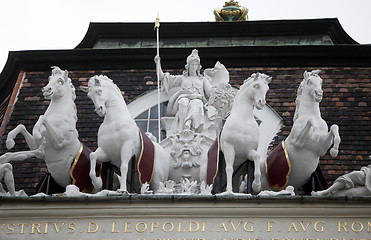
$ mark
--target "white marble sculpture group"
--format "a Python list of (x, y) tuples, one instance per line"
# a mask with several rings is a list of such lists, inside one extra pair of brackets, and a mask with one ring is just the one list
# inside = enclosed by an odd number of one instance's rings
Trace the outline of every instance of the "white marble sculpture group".
[[(222, 63), (217, 62), (214, 68), (206, 69), (201, 75), (201, 62), (197, 50), (193, 50), (186, 60), (185, 70), (180, 76), (162, 72), (160, 56), (155, 57), (156, 70), (159, 76), (163, 93), (169, 96), (166, 116), (161, 118), (161, 124), (166, 133), (166, 138), (158, 142), (142, 133), (131, 116), (120, 90), (108, 76), (92, 76), (86, 85), (80, 87), (94, 103), (95, 112), (104, 119), (98, 130), (97, 149), (90, 153), (90, 159), (86, 170), (93, 188), (89, 194), (107, 195), (110, 191), (102, 189), (103, 182), (100, 174), (96, 172), (98, 162), (109, 162), (116, 169), (113, 179), (113, 188), (118, 194), (129, 193), (127, 187), (129, 163), (134, 160), (138, 169), (142, 194), (212, 194), (212, 185), (218, 171), (225, 171), (226, 177), (223, 194), (233, 194), (239, 191), (242, 179), (247, 176), (235, 176), (234, 172), (246, 161), (252, 161), (254, 166), (252, 186), (252, 193), (265, 195), (271, 190), (277, 191), (272, 196), (282, 189), (285, 194), (293, 194), (293, 189), (298, 189), (311, 179), (312, 173), (316, 171), (320, 157), (326, 154), (329, 148), (332, 157), (337, 157), (340, 141), (338, 125), (332, 125), (329, 131), (327, 124), (321, 117), (319, 105), (323, 95), (320, 70), (306, 71), (297, 92), (296, 107), (293, 126), (289, 135), (280, 145), (281, 150), (277, 150), (277, 155), (283, 155), (287, 170), (280, 179), (272, 156), (264, 156), (257, 152), (259, 144), (259, 126), (253, 114), (253, 108), (258, 110), (266, 107), (266, 96), (272, 78), (263, 73), (254, 73), (244, 81), (238, 90), (229, 84), (229, 73)], [(71, 173), (82, 150), (76, 127), (77, 111), (75, 104), (75, 89), (66, 71), (53, 67), (48, 83), (42, 90), (44, 97), (51, 102), (44, 114), (40, 116), (30, 134), (23, 125), (19, 125), (7, 134), (6, 147), (10, 149), (15, 145), (14, 138), (21, 132), (31, 150), (19, 152), (8, 152), (0, 156), (0, 178), (4, 179), (9, 195), (19, 195), (15, 190), (11, 161), (22, 161), (29, 158), (36, 157), (45, 161), (48, 171), (57, 184), (73, 195), (87, 195), (70, 186), (75, 180)], [(341, 176), (329, 189), (311, 193), (315, 196), (340, 195), (371, 195), (371, 167), (367, 166), (358, 171)], [(211, 149), (217, 142), (216, 149), (223, 153), (225, 160), (225, 169), (218, 169), (219, 165), (212, 165)], [(216, 164), (220, 164), (219, 151), (216, 152)], [(0, 194), (6, 193), (0, 184)]]
[[(75, 90), (67, 71), (63, 71), (56, 67), (51, 67), (53, 68), (47, 84), (42, 90), (45, 99), (50, 100), (50, 104), (44, 114), (40, 116), (33, 129), (32, 134), (28, 132), (24, 125), (20, 124), (14, 129), (8, 133), (6, 145), (8, 149), (14, 148), (14, 139), (19, 134), (23, 135), (30, 149), (29, 151), (13, 152), (6, 153), (0, 157), (0, 164), (5, 164), (11, 161), (22, 161), (32, 157), (44, 160), (48, 170), (53, 178), (61, 187), (65, 187), (71, 183), (70, 171), (70, 167), (72, 163), (79, 151), (81, 143), (78, 138), (78, 133), (76, 128), (77, 116), (77, 110), (74, 101), (76, 97)], [(13, 181), (4, 181), (9, 189), (14, 189)]]

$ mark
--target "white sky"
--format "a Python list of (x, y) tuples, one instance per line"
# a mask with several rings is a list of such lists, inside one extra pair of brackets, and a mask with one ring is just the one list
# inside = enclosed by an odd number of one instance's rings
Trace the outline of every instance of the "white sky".
[[(123, 0), (19, 0), (0, 0), (0, 70), (2, 70), (7, 60), (9, 51), (54, 49), (72, 49), (78, 45), (85, 35), (90, 22), (154, 22), (158, 11), (160, 15), (160, 21), (164, 24), (168, 22), (199, 22), (214, 21), (213, 9), (222, 7), (227, 0), (189, 0), (185, 1), (173, 0), (139, 0), (135, 1)], [(345, 30), (353, 39), (362, 44), (371, 44), (371, 0), (239, 0), (239, 5), (249, 8), (249, 21), (281, 19), (299, 19), (330, 18), (337, 17)]]

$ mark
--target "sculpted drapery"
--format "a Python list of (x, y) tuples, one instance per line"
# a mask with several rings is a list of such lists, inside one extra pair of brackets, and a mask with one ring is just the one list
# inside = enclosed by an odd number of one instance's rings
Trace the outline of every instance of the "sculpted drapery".
[(178, 91), (170, 97), (167, 109), (167, 116), (176, 116), (170, 132), (180, 132), (185, 129), (190, 129), (198, 132), (202, 131), (203, 124), (205, 123), (204, 112), (205, 114), (205, 105), (209, 96), (212, 87), (208, 79), (200, 74), (201, 65), (197, 50), (193, 50), (190, 56), (188, 56), (187, 61), (183, 75), (171, 75), (168, 73), (164, 73), (162, 79), (162, 91), (167, 95), (171, 88), (180, 87)]

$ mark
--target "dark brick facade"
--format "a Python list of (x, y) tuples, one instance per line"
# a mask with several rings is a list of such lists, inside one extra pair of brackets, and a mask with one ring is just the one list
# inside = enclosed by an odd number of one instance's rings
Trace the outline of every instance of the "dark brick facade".
[[(303, 78), (304, 70), (322, 69), (321, 75), (323, 82), (324, 98), (320, 105), (322, 116), (329, 125), (337, 123), (340, 127), (340, 135), (342, 139), (338, 158), (333, 158), (328, 154), (321, 158), (321, 164), (327, 180), (330, 184), (340, 175), (360, 168), (371, 163), (368, 157), (371, 153), (371, 67), (328, 67), (324, 66), (298, 67), (252, 67), (232, 68), (227, 66), (230, 73), (230, 80), (232, 85), (239, 86), (252, 72), (263, 72), (273, 77), (267, 96), (267, 103), (283, 118), (284, 126), (272, 146), (276, 145), (278, 140), (284, 139), (289, 134), (295, 109), (296, 90)], [(156, 76), (154, 64), (146, 69), (106, 70), (88, 70), (73, 70), (67, 69), (75, 87), (77, 97), (75, 102), (78, 110), (78, 119), (77, 126), (80, 140), (94, 151), (97, 145), (96, 140), (97, 130), (102, 120), (93, 111), (93, 102), (77, 87), (87, 82), (92, 75), (103, 74), (113, 79), (123, 92), (127, 102), (148, 90), (156, 87)], [(45, 85), (50, 74), (50, 69), (36, 72), (26, 71), (26, 77), (21, 88), (17, 101), (10, 118), (0, 144), (0, 154), (6, 153), (5, 140), (8, 132), (18, 124), (24, 124), (29, 131), (31, 131), (39, 116), (44, 113), (49, 103), (43, 99), (41, 88)], [(42, 161), (35, 159), (30, 159), (24, 162), (13, 163), (16, 189), (25, 189), (28, 194), (34, 194), (34, 188), (46, 170), (46, 166)], [(11, 151), (20, 151), (28, 149), (22, 136), (16, 138), (16, 147)], [(163, 69), (179, 75), (183, 69)], [(223, 63), (223, 58), (218, 59)], [(202, 66), (206, 68), (213, 66)], [(63, 70), (65, 66), (60, 66)]]

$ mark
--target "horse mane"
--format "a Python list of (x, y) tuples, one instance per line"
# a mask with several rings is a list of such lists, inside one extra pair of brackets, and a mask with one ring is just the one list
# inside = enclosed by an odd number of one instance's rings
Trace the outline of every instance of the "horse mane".
[(53, 76), (57, 75), (61, 75), (63, 80), (68, 84), (71, 89), (72, 96), (73, 102), (76, 99), (75, 88), (72, 83), (71, 79), (68, 76), (68, 71), (66, 70), (62, 71), (59, 67), (55, 66), (50, 67), (52, 68), (51, 75)]
[(271, 77), (263, 73), (258, 72), (256, 73), (251, 74), (251, 76), (244, 80), (243, 84), (241, 85), (239, 90), (236, 96), (237, 97), (241, 91), (242, 91), (250, 86), (253, 82), (258, 80), (260, 78), (265, 80), (268, 85), (271, 81)]
[(318, 74), (322, 71), (320, 70), (313, 70), (310, 72), (305, 71), (303, 75), (303, 79), (299, 86), (297, 90), (297, 96), (295, 101), (296, 105), (296, 107), (293, 120), (294, 122), (299, 116), (299, 112), (301, 97), (304, 89), (309, 78), (310, 77), (314, 76), (318, 76)]
[(77, 116), (77, 109), (75, 104), (74, 101), (76, 98), (75, 88), (73, 84), (72, 85), (72, 81), (68, 76), (68, 71), (66, 70), (62, 71), (59, 67), (55, 66), (50, 67), (52, 68), (51, 75), (53, 76), (57, 75), (61, 75), (61, 76), (65, 83), (69, 84), (68, 85), (71, 89), (72, 102), (74, 114), (74, 117), (76, 123), (78, 119)]
[(117, 92), (122, 96), (120, 88), (114, 83), (112, 79), (111, 79), (105, 75), (95, 75), (94, 77), (90, 78), (90, 80), (88, 82), (88, 87), (94, 86), (95, 85), (94, 80), (95, 82), (95, 79), (102, 81), (104, 82), (102, 83), (108, 83), (108, 85), (112, 85)]

